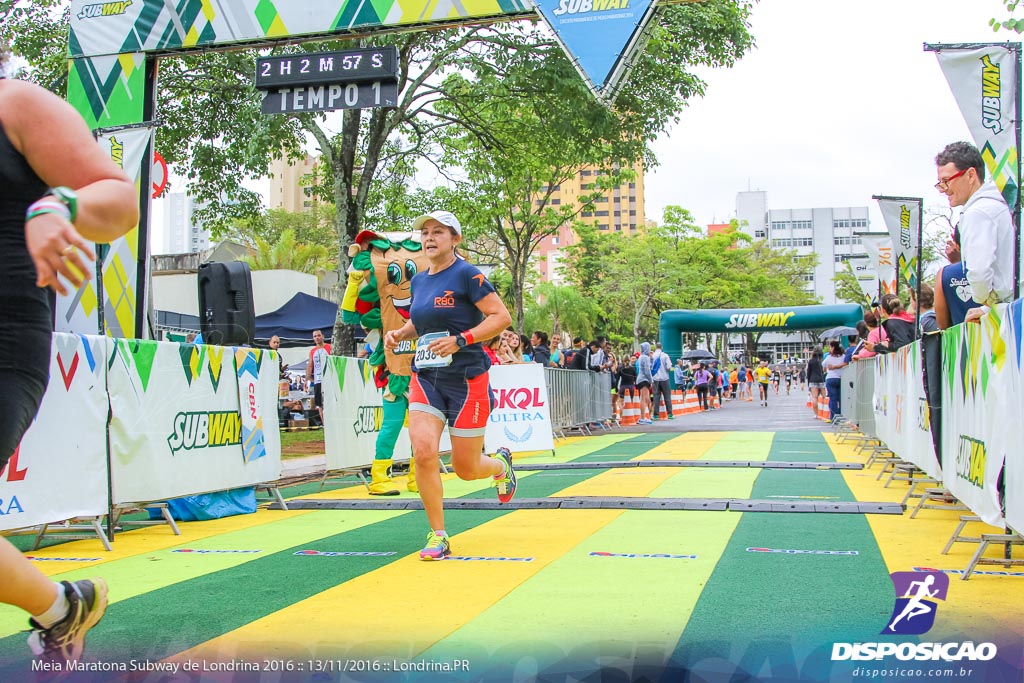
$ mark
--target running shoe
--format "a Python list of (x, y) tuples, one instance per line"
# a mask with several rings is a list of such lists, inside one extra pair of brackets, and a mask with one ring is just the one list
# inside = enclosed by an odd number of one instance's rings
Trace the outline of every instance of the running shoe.
[(505, 464), (505, 470), (504, 474), (494, 480), (497, 491), (499, 502), (503, 504), (510, 502), (515, 494), (517, 486), (517, 479), (512, 464), (512, 456), (510, 451), (504, 447), (499, 447), (494, 457)]
[(428, 561), (438, 560), (442, 560), (451, 554), (449, 538), (446, 536), (439, 536), (432, 530), (427, 535), (427, 539), (425, 547), (420, 552), (420, 559)]
[(41, 662), (63, 665), (69, 661), (77, 661), (82, 657), (86, 633), (101, 620), (108, 603), (106, 583), (100, 578), (72, 582), (61, 581), (69, 606), (68, 614), (61, 621), (46, 629), (33, 619), (29, 619), (32, 630), (28, 640), (29, 647)]

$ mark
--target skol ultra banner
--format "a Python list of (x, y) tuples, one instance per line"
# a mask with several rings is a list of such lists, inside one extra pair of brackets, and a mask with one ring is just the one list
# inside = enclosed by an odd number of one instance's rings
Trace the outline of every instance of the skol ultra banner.
[(1000, 305), (982, 319), (980, 324), (962, 324), (946, 330), (943, 335), (942, 367), (943, 377), (942, 439), (944, 468), (942, 478), (944, 485), (986, 523), (997, 526), (1004, 523), (996, 485), (1009, 448), (1019, 453), (1021, 414), (1013, 414), (1012, 402), (1015, 391), (1019, 393), (1021, 377), (1013, 372), (1011, 359), (1001, 328), (1007, 305)]
[(918, 232), (921, 216), (921, 209), (922, 200), (918, 199), (877, 197), (877, 201), (894, 247), (897, 275), (900, 282), (916, 290), (919, 248)]
[(1018, 179), (1019, 153), (1016, 142), (1015, 123), (1018, 117), (1016, 105), (1020, 76), (1017, 72), (1017, 52), (1019, 46), (1000, 44), (974, 46), (962, 49), (938, 45), (929, 47), (935, 50), (938, 61), (975, 142), (986, 164), (989, 178), (993, 179), (1009, 205), (1014, 206), (1019, 198)]
[(894, 248), (892, 239), (889, 235), (873, 234), (861, 234), (860, 237), (878, 277), (878, 282), (881, 289), (881, 294), (896, 293), (896, 267), (894, 257)]
[[(324, 432), (327, 467), (328, 471), (369, 465), (374, 459), (377, 439), (383, 420), (383, 401), (382, 392), (374, 382), (373, 369), (365, 359), (330, 356), (322, 384), (324, 400)], [(408, 460), (411, 456), (411, 446), (407, 428), (403, 428), (396, 442), (393, 460)]]
[(0, 471), (0, 531), (57, 522), (80, 516), (99, 516), (107, 513), (108, 466), (107, 461), (106, 425), (108, 405), (106, 385), (107, 338), (55, 333), (51, 348), (50, 380), (37, 417), (24, 436), (19, 447), (4, 470)]
[[(164, 342), (111, 339), (112, 352), (108, 360), (108, 383), (111, 410), (110, 441), (112, 496), (114, 503), (151, 501), (236, 488), (276, 480), (280, 474), (280, 448), (270, 434), (265, 434), (265, 456), (248, 458), (243, 446), (242, 420), (233, 348)], [(261, 406), (277, 406), (277, 369), (266, 363), (260, 370), (255, 395)]]
[(1009, 379), (1005, 384), (1008, 394), (1006, 398), (1007, 414), (1013, 421), (1004, 426), (1002, 437), (1013, 442), (1005, 448), (1006, 465), (1005, 477), (1006, 487), (1005, 516), (1008, 525), (1019, 533), (1024, 532), (1024, 450), (1021, 446), (1019, 425), (1024, 421), (1024, 299), (1018, 299), (1006, 307), (1003, 318), (1002, 337), (1009, 357), (1008, 366)]
[[(104, 248), (101, 284), (94, 280), (86, 281), (82, 287), (66, 296), (58, 295), (55, 326), (58, 331), (104, 333), (117, 337), (134, 337), (136, 333), (136, 313), (143, 299), (139, 281), (139, 230), (137, 226), (128, 233)], [(152, 128), (134, 128), (98, 135), (98, 144), (132, 180), (141, 193), (141, 166), (150, 163)], [(99, 330), (99, 306), (103, 307), (105, 330)], [(102, 302), (98, 285), (102, 285)]]
[(536, 363), (521, 365), (495, 366), (490, 369), (490, 386), (495, 405), (489, 417), (485, 437), (485, 450), (490, 453), (503, 446), (512, 451), (550, 450), (554, 448), (550, 406), (542, 366)]
[(923, 383), (922, 342), (914, 342), (893, 353), (883, 354), (876, 357), (875, 374), (875, 434), (902, 459), (915, 465), (932, 477), (940, 479), (943, 473), (933, 447), (930, 422), (931, 417)]

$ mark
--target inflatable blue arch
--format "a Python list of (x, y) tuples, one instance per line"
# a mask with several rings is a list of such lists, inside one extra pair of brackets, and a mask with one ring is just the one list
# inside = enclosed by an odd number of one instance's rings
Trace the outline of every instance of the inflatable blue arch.
[(864, 317), (860, 304), (839, 304), (752, 309), (680, 310), (670, 310), (662, 313), (659, 320), (659, 337), (665, 352), (674, 360), (682, 354), (682, 334), (688, 332), (733, 333), (776, 331), (790, 332), (804, 330), (824, 329), (837, 326), (853, 326)]

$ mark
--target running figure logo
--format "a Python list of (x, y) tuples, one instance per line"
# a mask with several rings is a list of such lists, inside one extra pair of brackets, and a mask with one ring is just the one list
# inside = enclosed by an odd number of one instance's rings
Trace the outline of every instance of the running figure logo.
[(937, 610), (936, 600), (946, 600), (950, 577), (943, 572), (892, 572), (891, 577), (897, 595), (892, 615), (887, 626), (881, 633), (886, 634), (919, 635), (925, 633), (932, 628)]

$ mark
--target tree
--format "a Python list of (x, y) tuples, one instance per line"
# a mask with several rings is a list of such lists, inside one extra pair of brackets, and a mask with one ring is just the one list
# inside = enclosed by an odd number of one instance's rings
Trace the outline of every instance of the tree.
[[(497, 114), (526, 112), (533, 102), (536, 120), (570, 135), (561, 143), (570, 147), (591, 137), (610, 147), (600, 159), (653, 159), (648, 143), (677, 118), (685, 100), (703, 93), (704, 83), (688, 69), (691, 65), (729, 66), (753, 44), (748, 31), (749, 0), (708, 0), (698, 5), (669, 6), (660, 11), (646, 51), (638, 57), (631, 77), (612, 110), (598, 117), (598, 106), (578, 84), (564, 93), (550, 89), (572, 70), (566, 57), (530, 22), (375, 36), (373, 45), (394, 44), (399, 50), (399, 99), (394, 109), (344, 110), (340, 132), (332, 132), (324, 115), (306, 114), (266, 117), (259, 113), (260, 96), (251, 85), (256, 50), (181, 55), (161, 60), (156, 117), (166, 123), (157, 131), (157, 146), (178, 174), (187, 178), (190, 194), (210, 207), (199, 215), (216, 234), (243, 217), (259, 216), (260, 198), (242, 184), (247, 178), (265, 176), (272, 156), (298, 156), (307, 135), (313, 139), (323, 159), (322, 197), (336, 207), (337, 257), (339, 273), (348, 266), (347, 247), (363, 227), (386, 229), (410, 207), (401, 199), (416, 159), (435, 164), (442, 175), (450, 175), (439, 161), (437, 142), (457, 129), (482, 142), (499, 140), (489, 132)], [(277, 47), (275, 51), (317, 51), (369, 44), (365, 39)], [(54, 32), (46, 54), (62, 54), (66, 45), (66, 15)], [(339, 321), (334, 333), (338, 352), (351, 351), (351, 334)], [(569, 126), (589, 118), (605, 122), (604, 130), (578, 130)], [(533, 201), (526, 185), (509, 183), (507, 195)], [(10, 35), (30, 29), (20, 13), (9, 25)], [(480, 80), (489, 72), (486, 89), (459, 77), (467, 73)], [(516, 74), (513, 91), (496, 76), (503, 73)], [(524, 280), (517, 274), (517, 296), (521, 297)], [(499, 152), (511, 161), (514, 147)], [(572, 114), (583, 103), (587, 115)], [(501, 185), (487, 187), (491, 198)], [(595, 157), (579, 154), (584, 163)]]
[(305, 273), (315, 274), (318, 270), (326, 268), (328, 264), (328, 252), (325, 246), (297, 244), (295, 234), (292, 230), (284, 230), (276, 242), (269, 242), (259, 237), (255, 238), (255, 253), (246, 259), (253, 270), (287, 269)]
[(0, 0), (0, 45), (9, 46), (14, 53), (26, 61), (28, 67), (16, 70), (12, 76), (29, 80), (63, 97), (66, 93), (68, 70), (66, 53), (69, 27), (69, 0)]
[(594, 324), (597, 318), (598, 311), (594, 302), (584, 297), (577, 288), (549, 283), (541, 283), (532, 289), (530, 304), (526, 310), (526, 325), (524, 329), (550, 331), (551, 334), (562, 334), (565, 329), (570, 330), (574, 336), (591, 337), (594, 333)]
[(1024, 18), (1016, 18), (1012, 16), (1016, 11), (1021, 0), (1001, 0), (1007, 12), (1010, 16), (1006, 19), (991, 18), (988, 23), (996, 33), (1001, 29), (1011, 30), (1017, 33), (1024, 33)]
[(837, 269), (834, 279), (836, 297), (841, 300), (846, 302), (859, 304), (866, 309), (870, 301), (866, 301), (865, 295), (858, 281), (851, 262), (847, 260), (843, 262), (845, 267), (841, 269)]
[(279, 242), (286, 231), (291, 233), (293, 242), (303, 245), (323, 247), (329, 264), (335, 264), (330, 257), (338, 241), (334, 219), (334, 207), (329, 205), (317, 205), (308, 211), (298, 212), (290, 212), (283, 209), (271, 209), (255, 217), (242, 219), (228, 228), (225, 234), (227, 238), (252, 246), (257, 245), (257, 239), (272, 244)]

